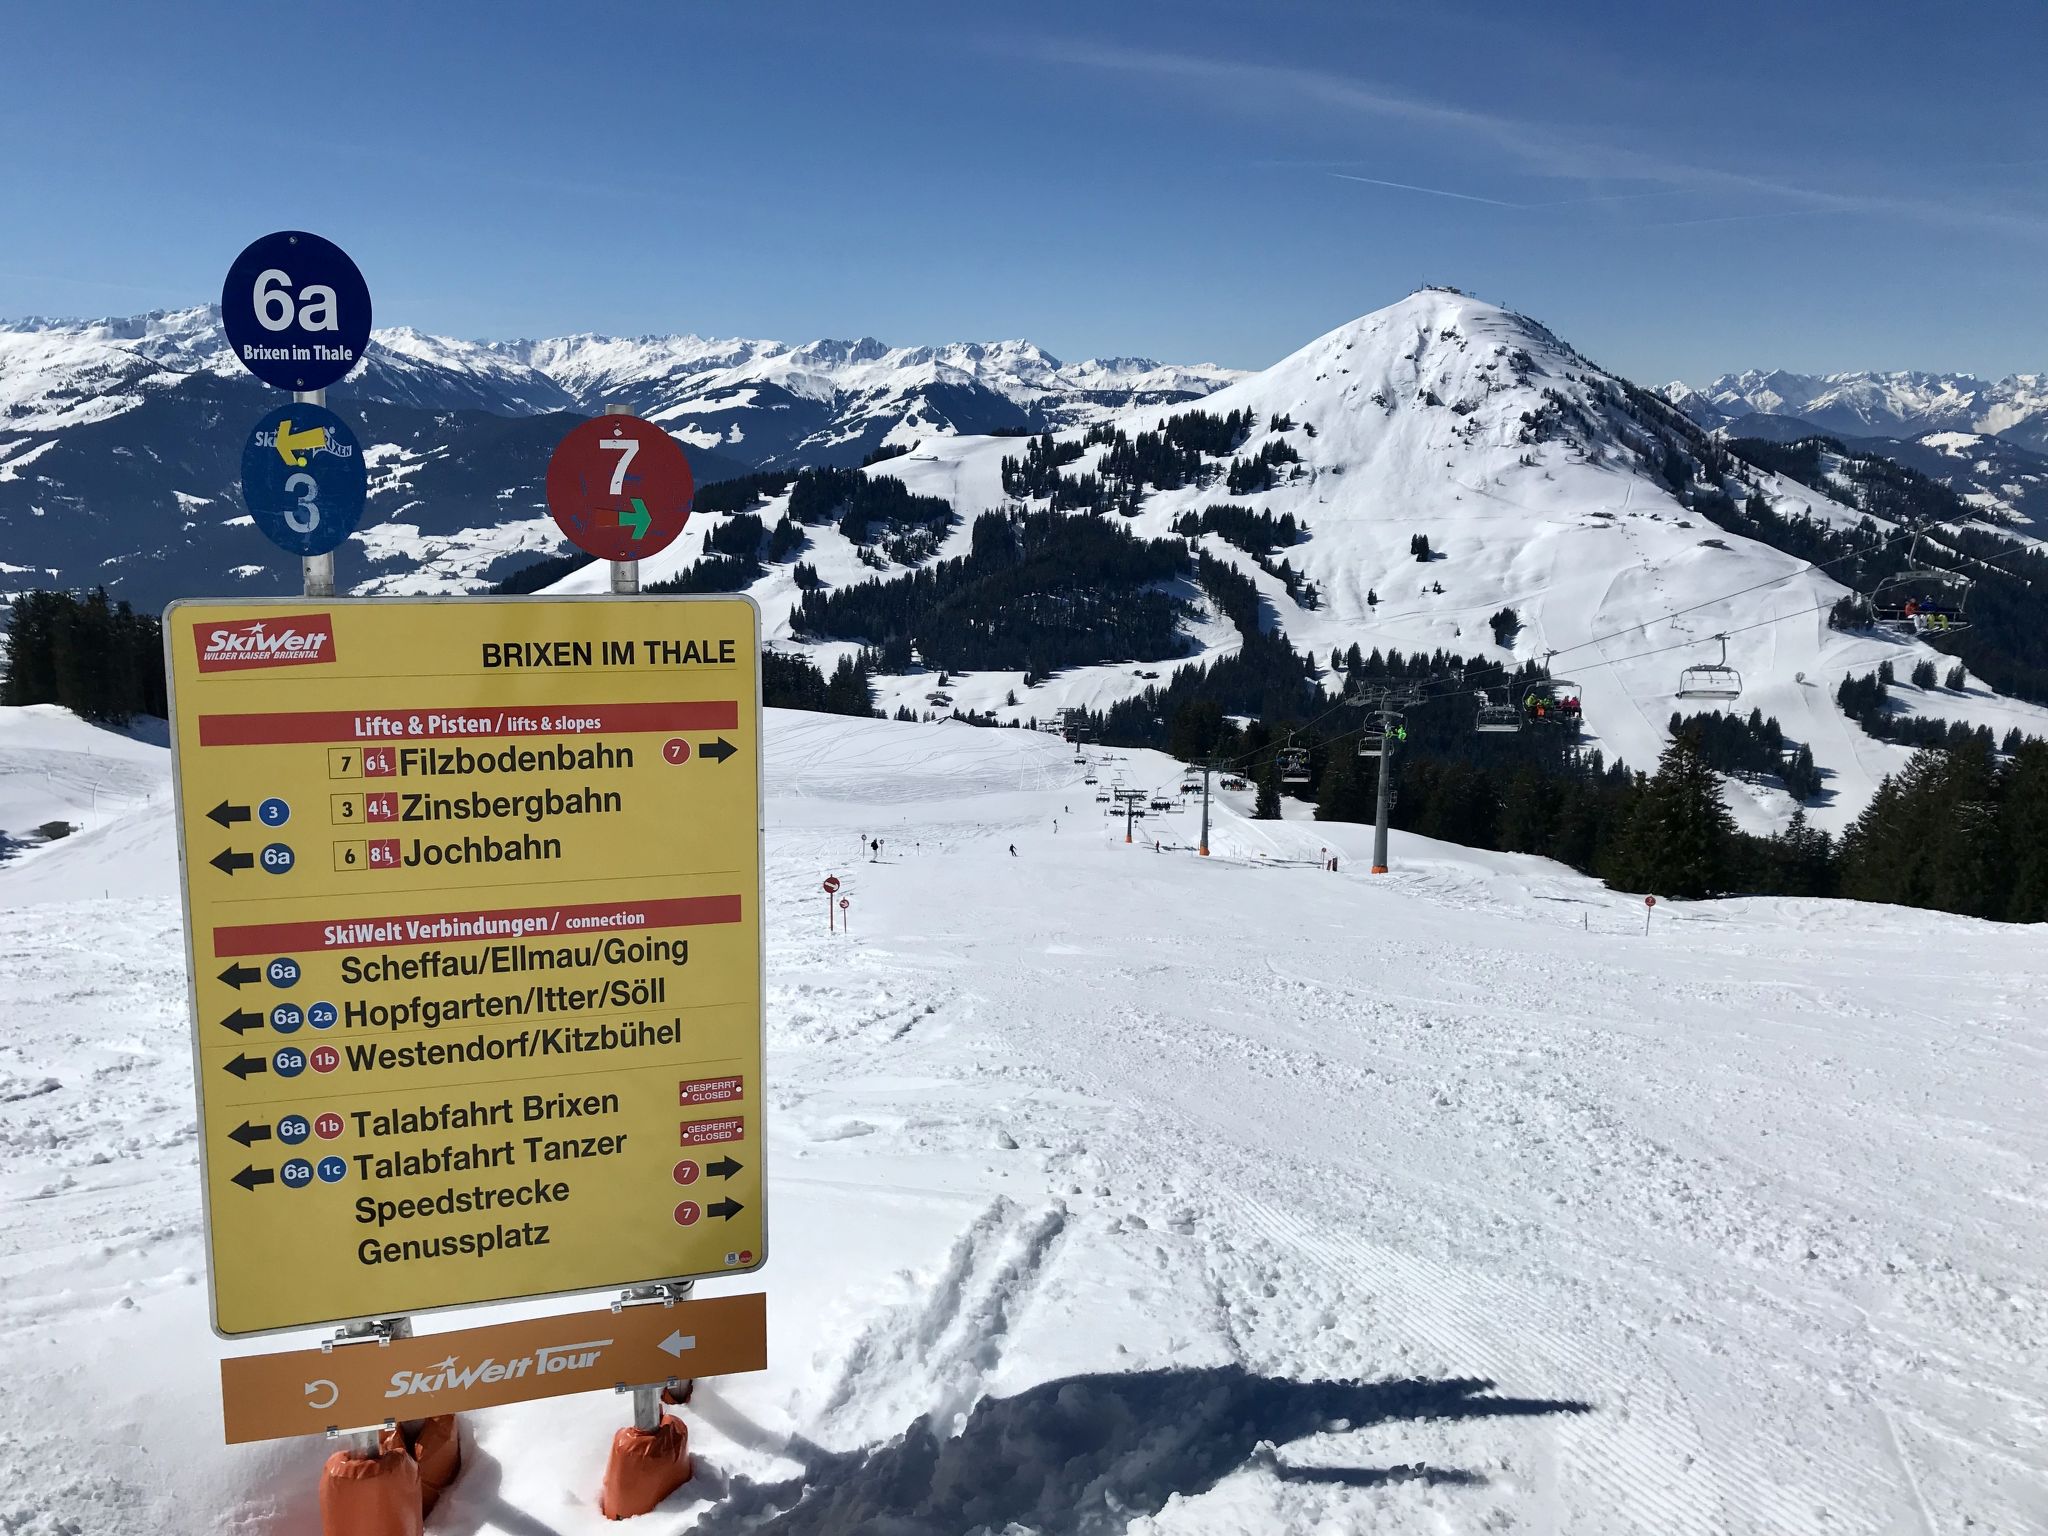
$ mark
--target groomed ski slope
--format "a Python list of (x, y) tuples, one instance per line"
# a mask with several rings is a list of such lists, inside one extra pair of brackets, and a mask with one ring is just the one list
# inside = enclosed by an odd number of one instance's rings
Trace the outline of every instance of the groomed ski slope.
[[(2038, 931), (1850, 903), (1747, 901), (1644, 909), (1548, 862), (1395, 837), (1393, 875), (1363, 874), (1370, 829), (1218, 816), (1212, 859), (1192, 856), (1193, 815), (1149, 817), (1131, 846), (1083, 788), (1071, 749), (1040, 735), (771, 712), (768, 759), (771, 1370), (702, 1384), (691, 1412), (699, 1479), (635, 1530), (716, 1532), (1623, 1533), (2048, 1532), (2048, 1194), (2040, 1084), (2048, 1052), (2048, 964)], [(0, 872), (0, 1294), (11, 1372), (0, 1406), (0, 1529), (19, 1536), (312, 1532), (319, 1443), (223, 1449), (204, 1284), (181, 952), (164, 796)], [(599, 1536), (595, 1484), (625, 1403), (602, 1393), (469, 1416), (466, 1474), (430, 1528), (463, 1536)], [(1178, 782), (1165, 760), (1142, 753), (1097, 766), (1144, 786)], [(844, 879), (853, 935), (827, 936), (819, 879)], [(0, 758), (8, 782), (32, 770), (33, 744)], [(21, 741), (22, 715), (1, 712), (0, 746)], [(100, 897), (115, 849), (126, 881)]]

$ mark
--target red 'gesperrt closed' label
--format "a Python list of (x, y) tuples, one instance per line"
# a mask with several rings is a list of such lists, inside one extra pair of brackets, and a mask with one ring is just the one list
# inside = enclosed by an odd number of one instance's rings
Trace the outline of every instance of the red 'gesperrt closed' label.
[(683, 1123), (680, 1127), (680, 1144), (684, 1146), (701, 1146), (741, 1140), (744, 1136), (744, 1121), (743, 1116)]
[(743, 1098), (743, 1077), (734, 1076), (684, 1081), (679, 1084), (679, 1104), (686, 1106), (734, 1101)]

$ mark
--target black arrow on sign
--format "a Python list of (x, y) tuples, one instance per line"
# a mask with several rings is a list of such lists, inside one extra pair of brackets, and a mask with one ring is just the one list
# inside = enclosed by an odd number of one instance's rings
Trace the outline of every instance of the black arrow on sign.
[(257, 967), (232, 964), (219, 975), (218, 979), (225, 984), (238, 990), (245, 984), (261, 980), (262, 971)]
[(721, 737), (711, 743), (699, 745), (698, 750), (700, 756), (722, 762), (737, 753), (739, 749)]
[(742, 1169), (744, 1165), (728, 1156), (706, 1165), (705, 1171), (708, 1175), (725, 1179), (729, 1179)]
[(745, 1209), (742, 1204), (728, 1197), (709, 1204), (705, 1208), (707, 1214), (728, 1221)]
[(250, 821), (251, 812), (250, 807), (233, 805), (225, 800), (205, 814), (223, 828), (238, 823)]
[(268, 1062), (260, 1057), (253, 1057), (238, 1053), (237, 1057), (225, 1064), (225, 1069), (245, 1082), (250, 1074), (268, 1072)]
[(259, 1169), (249, 1165), (233, 1177), (231, 1181), (252, 1192), (258, 1187), (275, 1181), (275, 1173), (269, 1169)]
[(259, 1141), (269, 1140), (272, 1135), (272, 1128), (266, 1124), (260, 1125), (245, 1121), (227, 1135), (246, 1148)]
[(251, 1030), (261, 1029), (265, 1022), (263, 1015), (244, 1009), (238, 1009), (220, 1021), (221, 1026), (234, 1032), (239, 1036)]
[(208, 862), (224, 873), (231, 875), (238, 870), (253, 867), (255, 857), (251, 854), (224, 850)]

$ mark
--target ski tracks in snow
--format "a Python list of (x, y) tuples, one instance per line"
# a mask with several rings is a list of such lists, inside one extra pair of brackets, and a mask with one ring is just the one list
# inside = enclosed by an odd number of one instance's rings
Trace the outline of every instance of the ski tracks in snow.
[(880, 1311), (859, 1332), (818, 1411), (838, 1428), (863, 1427), (875, 1437), (892, 1431), (909, 1419), (928, 1412), (935, 1427), (956, 1431), (996, 1374), (1015, 1323), (1028, 1305), (1068, 1224), (1067, 1208), (1057, 1203), (1029, 1211), (1006, 1197), (990, 1203), (956, 1240), (942, 1268), (916, 1300)]

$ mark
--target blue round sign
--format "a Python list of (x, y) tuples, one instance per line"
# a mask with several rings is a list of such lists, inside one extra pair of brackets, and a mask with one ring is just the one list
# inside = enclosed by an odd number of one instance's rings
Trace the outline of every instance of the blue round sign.
[(281, 988), (288, 988), (296, 984), (301, 974), (301, 969), (297, 960), (287, 957), (280, 957), (270, 961), (266, 968), (266, 977), (271, 985)]
[(311, 1123), (301, 1114), (288, 1114), (277, 1122), (276, 1130), (278, 1138), (287, 1145), (297, 1145), (304, 1142), (311, 1133)]
[(279, 1172), (282, 1183), (289, 1188), (297, 1189), (309, 1185), (313, 1177), (313, 1168), (310, 1162), (303, 1158), (291, 1158), (281, 1165)]
[(258, 239), (241, 252), (229, 269), (221, 294), (222, 324), (237, 360), (260, 380), (284, 391), (321, 390), (340, 381), (362, 361), (371, 335), (371, 304), (366, 284), (354, 261), (334, 243), (304, 231), (282, 231)]
[(258, 866), (267, 873), (281, 874), (291, 871), (295, 862), (295, 853), (289, 845), (282, 843), (271, 843), (264, 847), (258, 857)]
[(312, 1004), (307, 1011), (307, 1021), (313, 1028), (322, 1030), (332, 1027), (338, 1020), (338, 1009), (334, 1003), (327, 1001), (319, 1001)]
[(360, 444), (345, 422), (331, 411), (304, 403), (273, 409), (256, 424), (241, 456), (243, 499), (261, 532), (285, 551), (303, 556), (324, 554), (339, 546), (360, 523), (366, 498), (367, 470)]
[(329, 1184), (339, 1182), (346, 1177), (347, 1170), (345, 1160), (339, 1156), (331, 1155), (320, 1160), (316, 1167), (316, 1173), (321, 1181)]
[(270, 1022), (274, 1030), (280, 1033), (291, 1033), (297, 1031), (304, 1021), (303, 1012), (296, 1004), (283, 1003), (273, 1006), (270, 1012)]
[(266, 826), (278, 826), (288, 821), (290, 816), (290, 808), (287, 802), (279, 798), (265, 798), (257, 808), (258, 816)]

